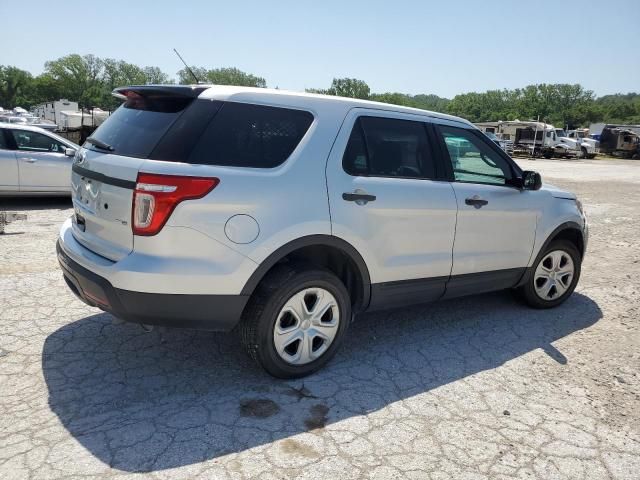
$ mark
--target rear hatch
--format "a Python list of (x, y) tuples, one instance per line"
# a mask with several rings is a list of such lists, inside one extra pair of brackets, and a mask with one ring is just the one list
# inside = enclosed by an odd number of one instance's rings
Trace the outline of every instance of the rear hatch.
[(125, 101), (87, 140), (75, 157), (72, 172), (72, 197), (75, 212), (73, 218), (73, 235), (84, 246), (97, 254), (114, 261), (122, 259), (132, 251), (134, 246), (134, 237), (131, 225), (133, 193), (140, 168), (166, 133), (204, 88), (183, 86), (167, 87), (144, 86), (118, 89), (114, 93)]

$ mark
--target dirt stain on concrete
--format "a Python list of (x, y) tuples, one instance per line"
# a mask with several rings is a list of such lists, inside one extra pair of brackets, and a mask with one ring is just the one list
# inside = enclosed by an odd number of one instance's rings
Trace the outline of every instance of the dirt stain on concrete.
[(282, 441), (281, 445), (283, 452), (288, 454), (295, 455), (303, 456), (309, 458), (320, 458), (320, 453), (310, 446), (297, 441), (292, 439), (287, 439)]
[(281, 410), (278, 404), (271, 400), (267, 399), (250, 399), (241, 401), (240, 406), (240, 413), (243, 417), (266, 418), (270, 417), (276, 414)]
[(329, 411), (329, 407), (325, 405), (321, 404), (315, 404), (309, 409), (310, 417), (306, 419), (304, 423), (308, 430), (312, 430), (317, 429), (324, 428), (327, 422), (327, 415)]

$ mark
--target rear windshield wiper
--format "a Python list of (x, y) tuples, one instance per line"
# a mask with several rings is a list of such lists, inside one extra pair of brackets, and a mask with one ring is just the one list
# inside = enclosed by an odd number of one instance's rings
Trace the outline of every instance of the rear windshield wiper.
[(90, 143), (96, 146), (101, 149), (109, 151), (115, 151), (114, 147), (110, 145), (92, 137), (87, 137), (86, 142)]

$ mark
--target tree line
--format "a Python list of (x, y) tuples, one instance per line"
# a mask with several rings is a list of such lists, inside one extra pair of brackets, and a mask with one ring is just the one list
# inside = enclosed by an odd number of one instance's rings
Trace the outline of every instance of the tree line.
[[(559, 126), (580, 127), (592, 122), (629, 123), (640, 124), (640, 94), (634, 93), (607, 95), (600, 97), (578, 84), (538, 84), (514, 89), (492, 90), (481, 93), (474, 92), (461, 94), (449, 99), (430, 94), (413, 95), (397, 92), (373, 93), (366, 81), (350, 78), (336, 78), (327, 89), (316, 88), (306, 90), (310, 92), (378, 101), (457, 115), (474, 122), (484, 121), (540, 119)], [(106, 110), (116, 109), (120, 102), (110, 94), (118, 86), (141, 84), (191, 84), (197, 81), (187, 69), (179, 70), (175, 79), (155, 66), (139, 66), (120, 60), (87, 55), (71, 54), (45, 63), (44, 72), (37, 76), (13, 66), (0, 66), (0, 106), (7, 108), (21, 107), (29, 108), (44, 102), (64, 98), (74, 101), (85, 107), (99, 107)], [(233, 68), (208, 68), (195, 66), (190, 68), (198, 81), (208, 83), (260, 87), (266, 87), (268, 82), (264, 78)]]

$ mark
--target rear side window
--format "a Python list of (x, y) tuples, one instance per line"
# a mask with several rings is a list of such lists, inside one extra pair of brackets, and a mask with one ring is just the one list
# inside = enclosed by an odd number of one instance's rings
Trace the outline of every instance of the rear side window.
[[(127, 100), (90, 136), (112, 147), (115, 154), (134, 157), (147, 158), (158, 142), (186, 107), (192, 102), (193, 98), (156, 94), (140, 95), (129, 91)], [(94, 145), (88, 143), (84, 147), (101, 151)]]
[(433, 179), (436, 175), (434, 161), (428, 141), (425, 124), (421, 122), (377, 117), (359, 117), (354, 126), (343, 157), (343, 167), (346, 172), (355, 176), (377, 176), (411, 178), (422, 178)]
[(305, 134), (313, 121), (313, 115), (306, 111), (250, 104), (228, 102), (223, 104), (196, 144), (189, 158), (190, 163), (227, 166), (262, 168), (272, 168), (280, 165), (290, 156)]

